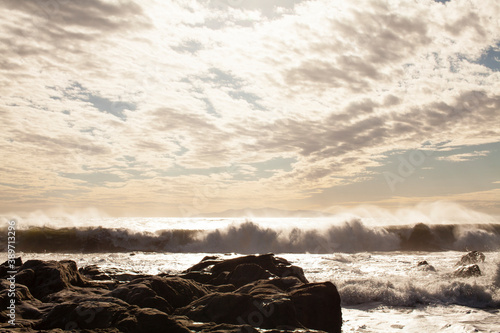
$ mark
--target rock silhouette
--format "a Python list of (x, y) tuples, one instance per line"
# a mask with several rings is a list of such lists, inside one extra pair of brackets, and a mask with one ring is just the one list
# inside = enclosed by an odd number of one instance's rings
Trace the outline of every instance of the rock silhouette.
[[(318, 332), (341, 332), (342, 318), (339, 293), (331, 282), (317, 283), (308, 283), (301, 268), (293, 265), (285, 259), (266, 254), (240, 257), (226, 260), (208, 256), (179, 276), (162, 274), (153, 276), (131, 275), (120, 281), (120, 275), (104, 273), (97, 265), (78, 269), (75, 262), (70, 260), (56, 261), (29, 260), (23, 264), (20, 258), (16, 261), (18, 272), (16, 276), (16, 327), (20, 329), (39, 331), (58, 329), (63, 330), (77, 330), (87, 332), (204, 332), (257, 332), (256, 328), (273, 329), (273, 332), (314, 329)], [(10, 301), (6, 269), (0, 269), (0, 304), (4, 310)], [(0, 330), (11, 329), (6, 309), (0, 313)]]

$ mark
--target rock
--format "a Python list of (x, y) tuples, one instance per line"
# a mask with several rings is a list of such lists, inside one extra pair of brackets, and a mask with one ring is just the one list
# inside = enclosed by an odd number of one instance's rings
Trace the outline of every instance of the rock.
[[(191, 333), (191, 331), (182, 325), (178, 323), (167, 315), (155, 309), (146, 308), (144, 309), (136, 308), (132, 313), (136, 316), (138, 324), (137, 326), (131, 325), (137, 332), (152, 333), (156, 332), (161, 333), (167, 332), (178, 333)], [(126, 326), (122, 325), (118, 326), (117, 324), (117, 328), (121, 326), (121, 331), (127, 331)], [(131, 332), (134, 332), (134, 330), (127, 330)]]
[(146, 278), (142, 278), (134, 280), (113, 290), (108, 295), (119, 298), (131, 304), (137, 305), (141, 307), (149, 307), (161, 310), (166, 313), (172, 313), (174, 309), (185, 306), (197, 299), (206, 295), (208, 291), (205, 287), (198, 283), (193, 281), (187, 280), (177, 277), (165, 277), (154, 276)]
[(477, 264), (473, 264), (471, 265), (461, 266), (456, 269), (453, 274), (454, 276), (459, 277), (465, 277), (463, 278), (470, 277), (481, 276), (482, 274), (480, 269), (478, 265)]
[[(275, 276), (280, 277), (294, 276), (304, 283), (308, 282), (303, 272), (302, 268), (291, 265), (289, 262), (282, 258), (276, 257), (272, 254), (266, 254), (257, 256), (252, 255), (225, 260), (214, 264), (210, 271), (215, 278), (208, 283), (217, 284), (227, 283), (227, 279), (230, 278), (231, 272), (234, 272), (239, 265), (248, 264), (259, 266), (262, 270), (267, 271)], [(260, 277), (256, 272), (255, 266), (252, 266), (253, 274), (257, 274), (256, 278)], [(221, 278), (221, 274), (225, 272), (229, 273), (225, 278)]]
[(336, 287), (330, 282), (314, 283), (302, 285), (298, 287), (291, 292), (291, 298), (297, 313), (297, 319), (306, 327), (321, 330), (332, 333), (340, 333), (342, 323), (341, 304), (341, 299)]
[(232, 284), (237, 288), (249, 283), (260, 280), (265, 279), (269, 279), (276, 276), (268, 271), (263, 269), (261, 266), (254, 264), (241, 264), (235, 267), (234, 271), (230, 272), (225, 280), (226, 284)]
[[(73, 286), (82, 286), (90, 285), (86, 279), (80, 275), (75, 262), (71, 260), (53, 261), (29, 260), (20, 267), (19, 274), (21, 279), (27, 286), (34, 297), (41, 300), (48, 295)], [(26, 269), (31, 271), (23, 273)]]
[(197, 300), (185, 307), (177, 310), (175, 314), (185, 315), (194, 321), (199, 322), (212, 322), (221, 324), (224, 323), (238, 325), (248, 324), (254, 327), (271, 328), (286, 327), (290, 329), (297, 328), (302, 328), (302, 326), (296, 319), (296, 313), (290, 298), (279, 298), (275, 300), (266, 301), (262, 298), (252, 296), (252, 295), (234, 292), (232, 293), (212, 293)]
[(111, 277), (105, 273), (101, 271), (99, 267), (96, 265), (90, 265), (83, 267), (78, 270), (81, 274), (88, 278), (92, 280), (111, 280)]
[[(289, 280), (260, 280), (244, 286), (232, 293), (211, 293), (176, 311), (177, 314), (185, 315), (194, 321), (236, 324), (250, 324), (251, 326), (270, 329), (275, 328), (289, 329), (302, 328), (316, 329), (336, 333), (341, 331), (342, 319), (340, 304), (340, 297), (335, 286), (329, 282), (310, 284), (303, 284), (296, 278), (285, 278)], [(288, 282), (293, 282), (296, 287), (292, 287), (292, 284)]]
[(102, 329), (115, 328), (122, 332), (136, 332), (140, 333), (158, 332), (189, 333), (189, 330), (164, 313), (156, 309), (146, 308), (142, 309), (138, 307), (102, 301), (84, 301), (77, 303), (64, 303), (56, 305), (35, 327), (37, 329), (45, 329), (60, 328), (66, 330), (95, 329)]
[[(207, 257), (182, 276), (159, 275), (138, 277), (126, 283), (117, 282), (110, 273), (113, 269), (104, 271), (97, 266), (88, 266), (78, 270), (75, 262), (70, 260), (56, 261), (30, 260), (20, 266), (16, 278), (16, 326), (23, 331), (55, 332), (74, 331), (94, 333), (101, 332), (177, 332), (181, 333), (195, 331), (199, 333), (258, 332), (255, 327), (267, 329), (269, 333), (288, 331), (298, 328), (307, 330), (320, 329), (330, 332), (337, 332), (341, 324), (340, 299), (332, 283), (318, 284), (308, 284), (301, 268), (292, 265), (284, 259), (268, 254), (223, 260), (213, 257)], [(0, 286), (0, 306), (6, 306), (10, 299), (6, 296), (11, 285), (4, 279)], [(7, 313), (3, 310), (0, 314), (0, 331), (10, 328), (2, 323), (8, 320)], [(105, 275), (113, 279), (108, 280)]]
[[(188, 279), (198, 282), (198, 283), (207, 284), (213, 279), (213, 275), (210, 273), (206, 272), (190, 271), (190, 272), (180, 275), (181, 278)], [(165, 276), (167, 275), (160, 274), (160, 276)]]
[(116, 268), (102, 269), (96, 265), (90, 265), (79, 269), (79, 272), (84, 276), (89, 279), (97, 281), (105, 281), (128, 282), (134, 280), (134, 279), (148, 277), (149, 275), (142, 274), (138, 273), (124, 271)]
[(9, 268), (9, 270), (12, 270), (11, 264), (12, 265), (13, 263), (14, 267), (18, 267), (22, 265), (23, 264), (22, 259), (21, 257), (17, 257), (13, 259), (11, 259), (6, 261), (0, 265), (1, 266)]
[(239, 325), (227, 324), (205, 323), (194, 323), (190, 322), (186, 327), (191, 330), (201, 333), (260, 333), (256, 329), (249, 325)]
[(427, 262), (427, 261), (424, 260), (417, 263), (417, 269), (423, 271), (436, 271), (434, 267)]
[[(31, 294), (28, 288), (24, 285), (20, 284), (16, 280), (15, 287), (15, 302), (16, 319), (37, 319), (41, 317), (42, 312), (38, 309), (42, 304), (39, 300), (35, 299)], [(10, 304), (12, 298), (9, 294), (11, 290), (10, 287), (11, 283), (7, 280), (0, 280), (0, 307), (2, 310), (6, 309)], [(8, 319), (4, 320), (7, 321)]]
[(199, 272), (203, 271), (212, 266), (220, 262), (222, 262), (223, 261), (216, 256), (205, 256), (201, 261), (185, 271), (185, 273), (194, 272), (194, 271)]
[(284, 278), (279, 278), (268, 280), (259, 280), (252, 283), (247, 284), (238, 289), (236, 292), (253, 295), (256, 296), (261, 295), (273, 295), (279, 293), (285, 293), (298, 286), (303, 284), (297, 278), (293, 277), (288, 277)]
[(462, 256), (460, 260), (456, 263), (456, 266), (462, 266), (467, 265), (474, 264), (485, 261), (485, 257), (484, 253), (477, 251), (472, 251)]
[(0, 278), (2, 279), (8, 277), (8, 271), (17, 271), (22, 264), (22, 260), (21, 257), (16, 257), (16, 258), (9, 260), (6, 261), (0, 265)]

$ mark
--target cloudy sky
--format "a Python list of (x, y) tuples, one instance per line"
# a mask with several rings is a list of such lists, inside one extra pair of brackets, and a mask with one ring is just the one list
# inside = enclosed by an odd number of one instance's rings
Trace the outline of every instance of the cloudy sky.
[(267, 207), (332, 211), (336, 207), (371, 205), (390, 208), (410, 206), (423, 202), (452, 201), (482, 212), (500, 214), (500, 13), (498, 0), (405, 1), (255, 0), (70, 1), (66, 0), (26, 1), (10, 0), (0, 2), (0, 170), (0, 212), (26, 212), (36, 210), (97, 208), (109, 214), (183, 216), (248, 207)]

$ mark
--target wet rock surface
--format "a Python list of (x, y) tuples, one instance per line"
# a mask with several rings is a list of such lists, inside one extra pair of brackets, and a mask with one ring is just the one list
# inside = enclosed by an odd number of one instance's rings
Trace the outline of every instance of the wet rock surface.
[[(16, 305), (16, 331), (60, 332), (70, 330), (85, 332), (258, 332), (258, 328), (272, 330), (271, 332), (291, 332), (296, 329), (306, 332), (341, 332), (342, 318), (339, 292), (331, 282), (309, 283), (300, 267), (294, 266), (286, 260), (270, 254), (239, 257), (225, 260), (212, 256), (206, 257), (199, 263), (177, 276), (162, 274), (152, 276), (140, 275), (124, 278), (102, 271), (98, 266), (89, 266), (78, 269), (75, 262), (70, 260), (58, 261), (30, 260), (24, 263), (18, 258), (15, 299)], [(0, 315), (0, 331), (12, 329), (6, 308), (10, 301), (7, 269), (0, 271), (0, 304), (2, 308)]]
[(463, 266), (467, 265), (480, 263), (485, 261), (485, 257), (484, 253), (477, 251), (472, 251), (462, 256), (460, 260), (458, 261), (456, 265), (459, 266)]

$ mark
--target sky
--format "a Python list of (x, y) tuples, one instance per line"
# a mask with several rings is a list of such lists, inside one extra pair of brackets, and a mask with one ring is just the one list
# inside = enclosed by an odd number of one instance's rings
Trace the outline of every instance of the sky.
[(58, 209), (97, 209), (116, 216), (191, 216), (230, 209), (271, 207), (281, 209), (330, 211), (343, 207), (375, 206), (393, 209), (429, 202), (451, 202), (485, 213), (500, 215), (500, 13), (498, 0), (403, 1), (255, 0), (70, 1), (66, 0), (29, 1), (7, 0), (0, 2), (0, 213)]

